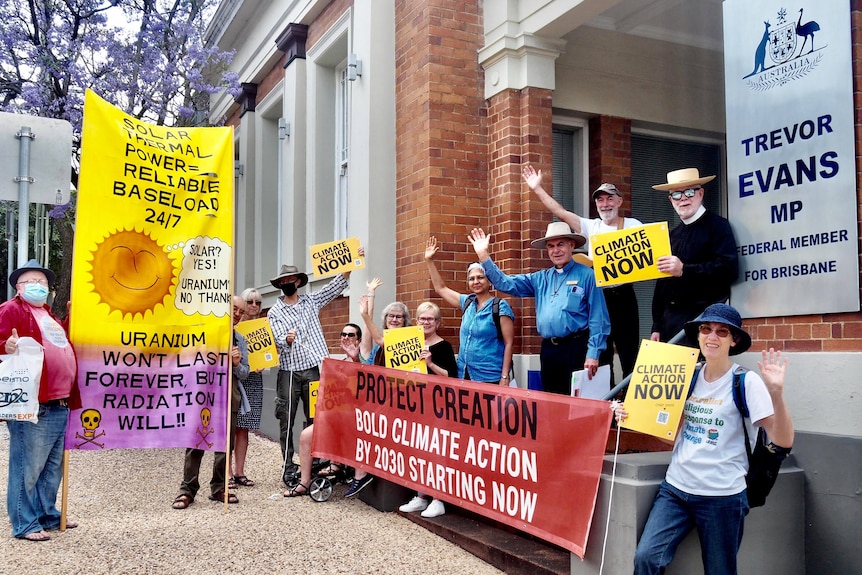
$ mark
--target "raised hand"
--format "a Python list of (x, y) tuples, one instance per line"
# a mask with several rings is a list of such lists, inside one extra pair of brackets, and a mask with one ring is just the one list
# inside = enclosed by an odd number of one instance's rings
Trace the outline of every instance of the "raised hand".
[(374, 278), (366, 282), (367, 289), (369, 293), (372, 293), (384, 283), (377, 277)]
[(481, 261), (483, 261), (489, 257), (489, 245), (491, 236), (486, 234), (482, 228), (474, 228), (468, 235), (469, 240), (473, 246), (474, 250)]
[(787, 357), (782, 358), (781, 351), (775, 351), (774, 348), (769, 348), (770, 351), (762, 350), (762, 361), (758, 361), (758, 365), (760, 369), (761, 376), (770, 393), (783, 392), (786, 367), (789, 361)]
[(541, 170), (536, 171), (532, 166), (528, 164), (524, 167), (522, 171), (524, 179), (530, 189), (534, 190), (541, 185), (542, 179), (542, 174)]
[(426, 243), (426, 248), (424, 254), (425, 260), (431, 260), (439, 249), (439, 245), (435, 236), (430, 236)]

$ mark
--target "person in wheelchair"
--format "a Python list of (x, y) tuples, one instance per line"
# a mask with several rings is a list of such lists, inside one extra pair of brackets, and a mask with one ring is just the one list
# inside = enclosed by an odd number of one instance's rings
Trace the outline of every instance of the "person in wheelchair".
[[(311, 452), (311, 446), (314, 424), (311, 424), (301, 432), (299, 441), (300, 469), (299, 477), (285, 478), (288, 489), (283, 493), (284, 497), (294, 497), (309, 495), (317, 501), (326, 501), (331, 494), (333, 483), (350, 482), (350, 486), (345, 493), (345, 497), (354, 497), (373, 480), (373, 476), (362, 470), (353, 470), (346, 465), (334, 462), (325, 462), (315, 465)], [(346, 361), (360, 362), (359, 353), (362, 331), (358, 325), (348, 322), (341, 331), (341, 346), (347, 356)]]

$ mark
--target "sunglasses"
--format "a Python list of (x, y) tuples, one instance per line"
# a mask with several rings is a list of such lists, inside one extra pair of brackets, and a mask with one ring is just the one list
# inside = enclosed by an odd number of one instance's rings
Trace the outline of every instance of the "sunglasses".
[(260, 306), (262, 302), (261, 300), (248, 300), (246, 301), (247, 305), (255, 305)]
[(351, 333), (345, 332), (341, 332), (339, 337), (346, 338), (353, 338), (357, 337), (357, 333), (355, 332), (349, 332)]
[(698, 191), (702, 189), (701, 187), (695, 187), (679, 191), (675, 191), (669, 193), (668, 197), (673, 200), (678, 201), (683, 197), (683, 195), (687, 198), (691, 198), (695, 196)]
[(730, 332), (729, 328), (725, 327), (719, 327), (714, 329), (708, 325), (703, 324), (699, 326), (699, 333), (702, 335), (707, 336), (713, 333), (720, 338), (725, 338), (730, 336)]

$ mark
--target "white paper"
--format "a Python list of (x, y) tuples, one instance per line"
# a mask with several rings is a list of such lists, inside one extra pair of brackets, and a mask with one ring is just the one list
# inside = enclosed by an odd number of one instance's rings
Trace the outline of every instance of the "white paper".
[(577, 397), (596, 399), (602, 399), (610, 390), (610, 365), (601, 365), (592, 379), (589, 379), (586, 369), (576, 371), (572, 373), (570, 396)]

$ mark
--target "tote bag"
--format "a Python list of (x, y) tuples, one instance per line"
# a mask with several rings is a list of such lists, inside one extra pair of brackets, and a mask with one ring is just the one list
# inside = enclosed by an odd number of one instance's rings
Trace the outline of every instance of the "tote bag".
[(37, 341), (30, 337), (21, 337), (18, 341), (17, 348), (14, 354), (0, 356), (0, 415), (0, 419), (37, 423), (39, 406), (38, 394), (43, 362), (43, 348)]

